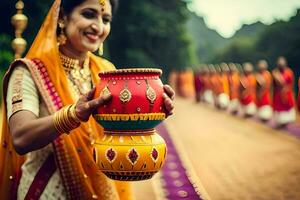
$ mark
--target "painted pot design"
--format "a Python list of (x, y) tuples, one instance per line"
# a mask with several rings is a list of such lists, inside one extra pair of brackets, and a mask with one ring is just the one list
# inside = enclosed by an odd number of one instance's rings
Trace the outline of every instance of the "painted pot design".
[(127, 181), (133, 181), (150, 179), (155, 173), (159, 171), (164, 163), (166, 156), (166, 144), (162, 137), (157, 134), (154, 128), (165, 119), (166, 114), (163, 105), (163, 85), (160, 79), (162, 72), (160, 69), (149, 69), (142, 68), (138, 69), (126, 69), (102, 72), (99, 74), (100, 82), (96, 87), (95, 98), (104, 93), (110, 93), (113, 97), (106, 105), (99, 107), (94, 117), (97, 121), (104, 129), (104, 136), (95, 142), (95, 155), (97, 164), (102, 172), (111, 179)]

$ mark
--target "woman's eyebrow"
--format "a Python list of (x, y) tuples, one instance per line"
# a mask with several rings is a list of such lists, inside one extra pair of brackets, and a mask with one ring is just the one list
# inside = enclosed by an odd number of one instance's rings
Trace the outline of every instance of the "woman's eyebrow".
[(84, 8), (82, 9), (83, 13), (85, 11), (91, 11), (95, 13), (99, 13), (99, 10), (95, 8), (89, 7)]

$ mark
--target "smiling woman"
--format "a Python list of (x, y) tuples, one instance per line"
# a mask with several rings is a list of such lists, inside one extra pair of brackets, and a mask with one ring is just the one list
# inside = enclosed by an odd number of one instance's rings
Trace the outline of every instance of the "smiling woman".
[[(108, 61), (91, 53), (97, 50), (109, 35), (112, 17), (117, 5), (117, 0), (62, 0), (56, 0), (48, 14), (26, 57), (13, 62), (4, 79), (4, 96), (5, 100), (3, 126), (1, 137), (0, 163), (6, 163), (0, 165), (0, 193), (4, 199), (113, 199), (132, 199), (131, 189), (128, 183), (109, 180), (99, 170), (94, 161), (93, 154), (93, 142), (103, 134), (103, 128), (99, 126), (91, 116), (94, 110), (112, 99), (110, 95), (102, 95), (94, 100), (94, 86), (97, 82), (97, 76), (100, 71), (115, 70), (114, 65)], [(168, 113), (171, 114), (173, 109), (172, 101), (174, 94), (173, 90), (166, 86), (164, 104)]]

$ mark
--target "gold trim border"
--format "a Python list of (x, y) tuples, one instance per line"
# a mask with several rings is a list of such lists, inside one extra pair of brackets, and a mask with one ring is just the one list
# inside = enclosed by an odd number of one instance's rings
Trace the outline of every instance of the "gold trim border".
[(161, 74), (163, 73), (161, 69), (155, 68), (129, 68), (125, 69), (121, 69), (115, 70), (103, 71), (98, 74), (100, 75), (104, 75), (113, 74), (111, 75), (120, 74), (137, 73), (159, 73), (159, 75), (163, 75)]
[(98, 114), (94, 115), (94, 117), (96, 120), (105, 121), (146, 121), (159, 120), (163, 120), (166, 118), (166, 114), (164, 113), (146, 113), (142, 114)]

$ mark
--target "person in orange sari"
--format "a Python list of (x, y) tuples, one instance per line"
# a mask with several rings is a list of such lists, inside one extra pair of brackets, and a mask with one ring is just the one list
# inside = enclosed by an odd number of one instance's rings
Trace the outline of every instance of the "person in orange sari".
[(245, 63), (243, 66), (244, 74), (245, 75), (241, 76), (240, 83), (240, 99), (242, 115), (246, 117), (250, 117), (255, 115), (257, 110), (255, 102), (256, 100), (256, 79), (253, 73), (253, 65), (250, 63)]
[(235, 64), (234, 63), (230, 63), (229, 66), (230, 70), (229, 79), (229, 87), (230, 97), (230, 101), (229, 105), (228, 110), (230, 113), (235, 114), (238, 112), (239, 104), (239, 91), (240, 79), (239, 72)]
[(264, 60), (260, 60), (257, 64), (258, 69), (258, 73), (256, 74), (257, 86), (257, 95), (256, 104), (258, 109), (257, 114), (258, 118), (262, 120), (262, 121), (266, 121), (270, 120), (273, 114), (272, 101), (271, 97), (272, 81), (272, 76), (270, 72), (268, 70), (268, 65), (266, 61)]
[(228, 80), (229, 72), (229, 68), (227, 64), (226, 63), (222, 63), (220, 66), (218, 76), (218, 94), (217, 98), (218, 106), (219, 108), (224, 110), (227, 109), (228, 106), (230, 101), (229, 92), (229, 84)]
[[(104, 104), (112, 98), (109, 94), (105, 94), (93, 100), (95, 89), (91, 89), (99, 82), (97, 76), (100, 71), (115, 70), (113, 64), (106, 60), (91, 53), (99, 48), (109, 34), (112, 15), (118, 1), (110, 0), (55, 0), (41, 28), (25, 58), (14, 61), (8, 70), (4, 78), (3, 91), (3, 116), (1, 137), (0, 160), (0, 190), (1, 198), (6, 200), (15, 199), (84, 199), (114, 200), (123, 199), (134, 199), (129, 183), (109, 180), (98, 168), (93, 158), (93, 142), (103, 134), (103, 129), (94, 119), (91, 115), (97, 107)], [(164, 86), (166, 94), (164, 103), (168, 114), (172, 114), (174, 91), (168, 86)]]
[(171, 87), (175, 90), (176, 94), (178, 92), (177, 83), (178, 77), (177, 79), (178, 75), (178, 71), (177, 71), (173, 69), (169, 74), (168, 79), (168, 83), (170, 86)]
[(214, 106), (217, 106), (217, 98), (219, 91), (219, 76), (217, 70), (217, 68), (215, 66), (211, 65), (210, 68), (210, 79), (208, 80), (210, 80), (209, 84), (210, 82), (211, 97), (210, 104)]
[(272, 72), (274, 83), (273, 102), (274, 116), (275, 122), (278, 127), (283, 127), (289, 124), (290, 123), (295, 121), (296, 117), (296, 112), (294, 107), (295, 105), (294, 94), (293, 90), (294, 80), (294, 74), (292, 70), (288, 67), (286, 59), (283, 57), (279, 57), (277, 61), (277, 66)]

